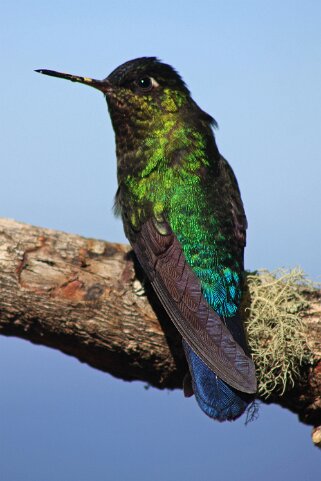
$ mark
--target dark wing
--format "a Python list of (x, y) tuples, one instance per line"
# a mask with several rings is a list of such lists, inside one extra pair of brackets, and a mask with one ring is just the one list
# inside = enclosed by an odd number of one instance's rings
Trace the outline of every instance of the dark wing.
[(225, 186), (225, 190), (222, 194), (225, 198), (229, 200), (229, 209), (233, 222), (234, 237), (242, 254), (241, 257), (243, 257), (243, 250), (246, 244), (246, 237), (247, 221), (241, 196), (239, 189), (237, 180), (233, 171), (226, 159), (222, 155), (220, 158), (220, 170), (222, 178), (220, 182), (221, 186)]
[(160, 223), (150, 218), (135, 235), (132, 244), (134, 250), (155, 291), (167, 312), (182, 336), (194, 351), (222, 380), (237, 390), (248, 393), (256, 392), (255, 368), (253, 363), (240, 346), (236, 343), (231, 334), (220, 318), (209, 305), (202, 294), (200, 281), (189, 266), (186, 260), (180, 244), (167, 222)]

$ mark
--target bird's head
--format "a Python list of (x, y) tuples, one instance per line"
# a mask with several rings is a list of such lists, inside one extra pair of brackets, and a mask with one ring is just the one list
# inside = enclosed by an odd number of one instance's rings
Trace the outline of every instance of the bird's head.
[(179, 74), (169, 65), (161, 62), (155, 57), (141, 57), (127, 62), (119, 66), (107, 77), (103, 81), (47, 70), (37, 70), (37, 72), (66, 79), (88, 85), (102, 91), (106, 98), (117, 140), (129, 142), (131, 138), (136, 140), (144, 136), (144, 132), (148, 132), (162, 130), (165, 122), (171, 122), (179, 117), (198, 118), (209, 125), (214, 122), (211, 116), (202, 111), (191, 98), (189, 90)]
[(184, 107), (190, 98), (190, 93), (179, 74), (169, 65), (160, 62), (154, 57), (143, 57), (126, 62), (114, 70), (105, 80), (110, 84), (111, 90), (105, 94), (116, 135), (125, 128), (128, 132), (135, 129), (135, 135), (145, 128), (149, 130), (153, 127), (160, 128), (160, 124), (168, 117), (177, 115)]

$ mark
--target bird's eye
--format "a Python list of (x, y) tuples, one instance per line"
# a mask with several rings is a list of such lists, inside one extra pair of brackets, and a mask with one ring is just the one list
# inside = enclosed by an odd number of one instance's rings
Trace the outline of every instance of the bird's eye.
[(152, 90), (152, 88), (158, 86), (158, 83), (151, 77), (141, 77), (143, 78), (139, 78), (136, 82), (136, 84), (140, 91), (144, 92), (148, 92)]

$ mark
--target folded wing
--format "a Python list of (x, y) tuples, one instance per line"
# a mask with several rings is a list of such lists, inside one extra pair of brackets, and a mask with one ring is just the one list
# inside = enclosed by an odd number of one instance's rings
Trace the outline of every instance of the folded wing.
[(142, 226), (139, 232), (135, 232), (135, 239), (132, 243), (133, 248), (156, 293), (171, 319), (183, 337), (191, 348), (216, 375), (233, 388), (246, 393), (256, 393), (256, 386), (255, 369), (252, 361), (244, 352), (225, 325), (221, 318), (209, 305), (202, 293), (200, 281), (187, 262), (180, 244), (167, 222), (158, 223), (155, 219), (149, 219)]

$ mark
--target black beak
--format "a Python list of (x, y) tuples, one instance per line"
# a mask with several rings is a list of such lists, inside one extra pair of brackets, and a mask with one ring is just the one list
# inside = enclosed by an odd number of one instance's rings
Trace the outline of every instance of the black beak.
[(86, 77), (82, 77), (80, 76), (63, 73), (50, 70), (43, 69), (39, 69), (34, 71), (46, 75), (65, 79), (69, 80), (73, 82), (81, 83), (92, 87), (97, 89), (103, 92), (103, 93), (107, 93), (111, 91), (111, 83), (107, 80), (102, 80), (102, 81)]

